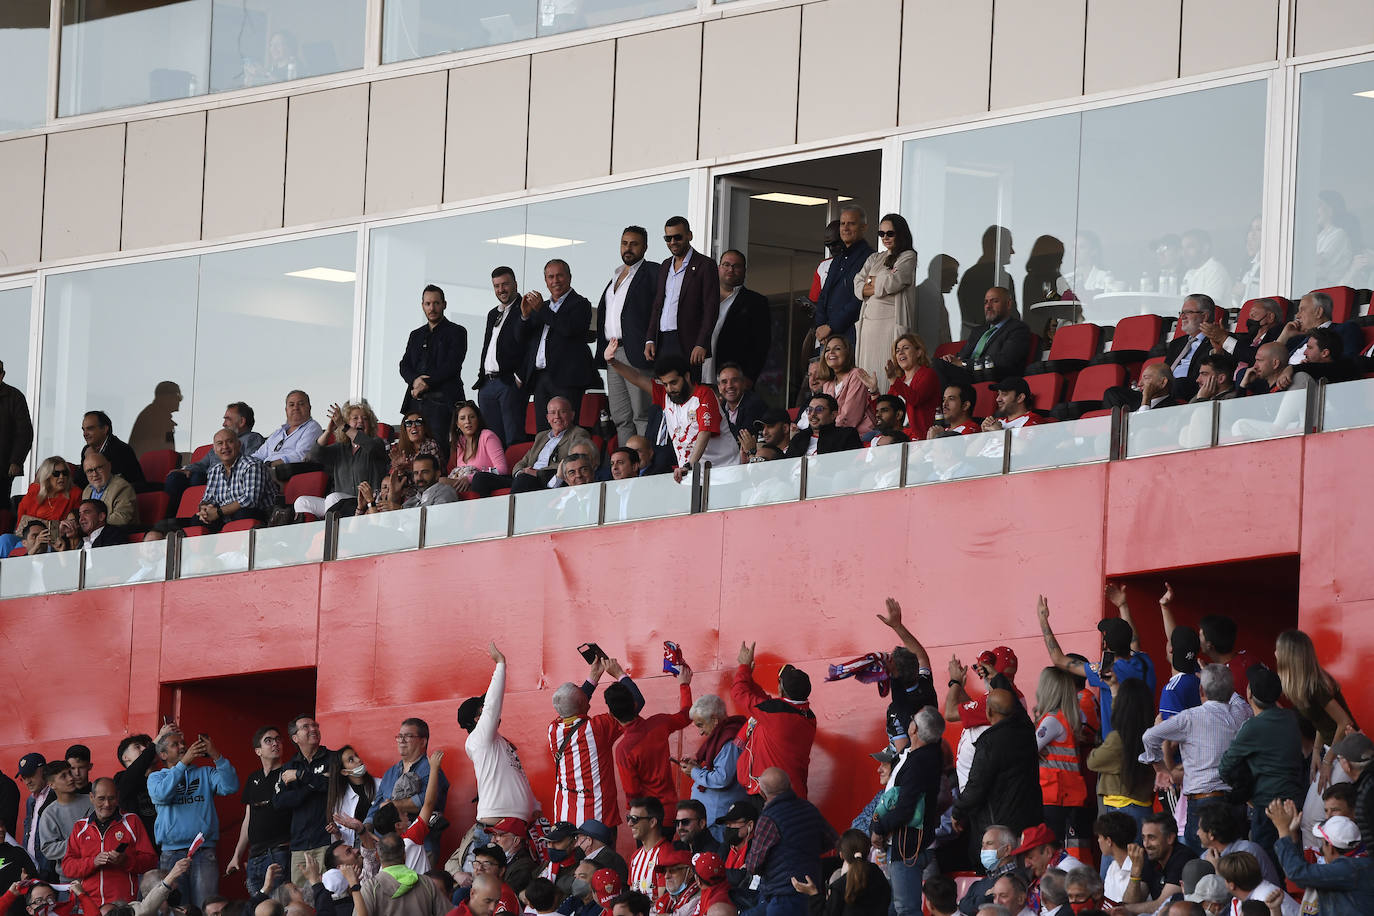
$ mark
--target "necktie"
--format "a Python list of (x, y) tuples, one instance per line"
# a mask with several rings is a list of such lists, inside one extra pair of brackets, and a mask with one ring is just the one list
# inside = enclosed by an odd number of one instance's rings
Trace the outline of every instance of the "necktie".
[(986, 348), (996, 331), (996, 325), (988, 329), (980, 338), (976, 345), (972, 355), (974, 362), (978, 360)]

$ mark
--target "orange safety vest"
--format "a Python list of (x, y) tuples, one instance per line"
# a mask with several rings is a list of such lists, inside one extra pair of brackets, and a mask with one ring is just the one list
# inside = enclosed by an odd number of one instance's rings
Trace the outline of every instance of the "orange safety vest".
[(1052, 742), (1045, 749), (1040, 762), (1039, 775), (1044, 805), (1066, 807), (1076, 807), (1084, 804), (1087, 798), (1087, 787), (1080, 768), (1075, 736), (1069, 727), (1066, 717), (1061, 711), (1053, 713), (1066, 737)]

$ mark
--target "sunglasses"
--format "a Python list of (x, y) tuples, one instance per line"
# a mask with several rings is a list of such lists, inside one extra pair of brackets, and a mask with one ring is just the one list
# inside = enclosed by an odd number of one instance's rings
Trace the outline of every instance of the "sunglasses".
[(63, 468), (64, 469), (55, 469), (51, 471), (51, 477), (66, 477), (69, 473), (67, 469)]
[(671, 243), (680, 241), (684, 239), (685, 235), (681, 233), (677, 233), (675, 234), (665, 234), (664, 239), (665, 243)]
[(876, 235), (880, 238), (895, 238), (897, 233), (893, 230), (886, 230), (888, 231), (879, 230)]
[(423, 425), (424, 421), (419, 419), (412, 420), (404, 420), (402, 425), (406, 427), (418, 427)]
[(675, 825), (681, 827), (693, 826), (696, 822), (696, 818), (679, 818), (675, 820)]
[(631, 827), (641, 821), (651, 819), (647, 816), (640, 816), (628, 814), (624, 817), (626, 821)]

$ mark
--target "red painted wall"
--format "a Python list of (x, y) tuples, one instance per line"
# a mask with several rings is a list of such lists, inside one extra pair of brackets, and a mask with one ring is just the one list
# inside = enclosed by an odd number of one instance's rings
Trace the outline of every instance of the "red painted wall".
[[(28, 749), (54, 756), (75, 740), (93, 747), (97, 775), (111, 771), (115, 743), (129, 731), (153, 731), (172, 694), (161, 685), (290, 669), (317, 669), (316, 711), (329, 747), (353, 742), (378, 774), (397, 758), (392, 737), (402, 717), (419, 714), (432, 725), (432, 746), (448, 749), (450, 846), (470, 821), (475, 789), (453, 713), (461, 700), (484, 689), (490, 670), (485, 644), (494, 637), (511, 661), (503, 730), (519, 748), (540, 798), (550, 803), (551, 769), (546, 741), (552, 687), (586, 673), (574, 646), (594, 639), (639, 678), (651, 712), (671, 708), (677, 698), (671, 679), (659, 673), (663, 639), (679, 641), (698, 673), (693, 690), (726, 695), (739, 643), (758, 642), (760, 682), (775, 689), (777, 669), (787, 660), (811, 673), (820, 728), (811, 773), (812, 794), (835, 823), (847, 824), (877, 788), (866, 753), (881, 747), (883, 702), (871, 686), (822, 683), (826, 664), (892, 645), (890, 633), (872, 617), (888, 594), (902, 599), (908, 622), (931, 650), (938, 686), (951, 653), (967, 662), (982, 648), (1005, 642), (1021, 656), (1020, 686), (1029, 694), (1046, 659), (1034, 613), (1036, 594), (1047, 593), (1064, 648), (1096, 655), (1105, 576), (1127, 581), (1144, 639), (1162, 673), (1167, 670), (1155, 601), (1164, 577), (1180, 588), (1180, 617), (1187, 622), (1214, 608), (1237, 616), (1253, 651), (1272, 653), (1272, 634), (1296, 621), (1312, 633), (1330, 669), (1345, 681), (1357, 717), (1374, 720), (1373, 699), (1353, 686), (1359, 665), (1374, 662), (1374, 572), (1361, 556), (1360, 522), (1374, 511), (1374, 496), (1354, 482), (1374, 429), (972, 481), (220, 577), (0, 603), (7, 659), (0, 705), (0, 760), (8, 769)], [(215, 704), (227, 703), (234, 681), (202, 684), (182, 723), (190, 731), (216, 732)], [(241, 735), (226, 751), (244, 776), (257, 762)]]

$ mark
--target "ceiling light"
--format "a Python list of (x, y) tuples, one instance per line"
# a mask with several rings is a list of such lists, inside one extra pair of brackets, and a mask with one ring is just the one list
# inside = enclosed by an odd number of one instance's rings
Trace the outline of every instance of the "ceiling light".
[(824, 198), (778, 192), (751, 195), (751, 199), (804, 206), (814, 206), (828, 203), (828, 199)]
[(286, 276), (340, 283), (350, 283), (355, 281), (357, 275), (352, 271), (326, 267), (314, 267), (297, 271), (288, 272)]
[(488, 239), (486, 243), (536, 249), (550, 249), (575, 246), (586, 242), (579, 240), (526, 233)]
[(1374, 90), (1368, 90), (1354, 93), (1355, 96), (1365, 98), (1374, 99)]

